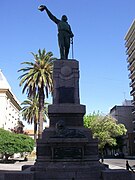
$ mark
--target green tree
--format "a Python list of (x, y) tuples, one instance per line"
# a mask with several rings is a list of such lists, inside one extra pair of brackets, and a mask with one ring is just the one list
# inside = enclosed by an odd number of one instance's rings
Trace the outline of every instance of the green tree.
[(125, 135), (127, 131), (124, 125), (122, 124), (118, 124), (116, 119), (108, 115), (104, 116), (99, 114), (94, 113), (92, 114), (86, 115), (84, 118), (84, 123), (85, 127), (87, 127), (91, 129), (93, 134), (93, 138), (97, 138), (99, 141), (99, 149), (101, 152), (102, 157), (103, 155), (103, 150), (105, 146), (106, 145), (108, 144), (110, 146), (116, 146), (117, 144), (116, 138), (120, 136)]
[(21, 63), (26, 65), (27, 66), (23, 68), (18, 71), (24, 73), (19, 77), (21, 80), (19, 85), (21, 86), (24, 85), (22, 91), (24, 94), (25, 90), (28, 96), (29, 97), (33, 97), (38, 94), (39, 100), (39, 114), (38, 118), (39, 126), (39, 136), (40, 138), (43, 130), (43, 118), (44, 104), (45, 98), (48, 98), (48, 93), (53, 91), (52, 90), (53, 85), (52, 80), (53, 62), (55, 59), (53, 56), (52, 52), (48, 52), (47, 54), (44, 48), (41, 52), (40, 48), (38, 51), (38, 54), (32, 53), (32, 54), (34, 58), (34, 62), (25, 62)]
[(88, 128), (91, 128), (91, 124), (100, 116), (99, 110), (96, 114), (95, 110), (92, 114), (86, 115), (84, 117), (84, 126)]
[[(37, 136), (38, 123), (39, 115), (39, 103), (38, 96), (33, 97), (35, 98), (29, 98), (21, 103), (22, 106), (23, 104), (22, 111), (21, 110), (23, 119), (27, 121), (29, 123), (27, 124), (32, 124), (33, 122), (34, 126), (34, 139), (36, 142)], [(46, 116), (48, 116), (47, 111), (48, 108), (47, 107), (48, 103), (44, 102), (44, 108), (43, 119), (45, 123), (46, 119)]]
[(16, 153), (31, 152), (32, 152), (32, 151), (34, 147), (34, 140), (30, 137), (26, 135), (22, 134), (19, 134), (13, 133), (9, 131), (3, 130), (5, 129), (0, 128), (0, 153), (4, 155), (6, 160), (8, 160), (9, 157)]

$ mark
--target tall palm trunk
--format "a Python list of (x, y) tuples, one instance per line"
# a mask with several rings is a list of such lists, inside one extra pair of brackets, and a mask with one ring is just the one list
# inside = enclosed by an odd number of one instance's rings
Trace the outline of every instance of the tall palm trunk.
[(34, 140), (36, 144), (37, 134), (37, 123), (38, 122), (34, 121)]
[(38, 123), (39, 121), (38, 132), (38, 138), (42, 138), (43, 127), (44, 115), (43, 117), (44, 109), (44, 101), (45, 97), (44, 92), (44, 86), (42, 82), (41, 88), (39, 90), (39, 118)]

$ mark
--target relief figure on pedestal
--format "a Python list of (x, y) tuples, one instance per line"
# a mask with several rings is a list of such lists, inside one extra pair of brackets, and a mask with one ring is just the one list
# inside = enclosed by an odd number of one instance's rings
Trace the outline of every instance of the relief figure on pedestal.
[(81, 131), (77, 129), (71, 129), (67, 128), (64, 121), (63, 120), (59, 120), (56, 124), (56, 135), (53, 137), (58, 138), (86, 138), (85, 134)]

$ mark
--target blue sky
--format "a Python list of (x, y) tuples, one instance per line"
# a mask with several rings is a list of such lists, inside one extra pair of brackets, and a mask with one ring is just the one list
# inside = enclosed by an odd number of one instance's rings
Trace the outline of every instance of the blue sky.
[[(0, 32), (0, 41), (1, 45), (0, 52), (0, 66), (12, 89), (17, 98), (22, 102), (27, 97), (22, 94), (18, 78), (20, 74), (16, 71), (22, 67), (21, 62), (30, 61), (34, 58), (30, 53), (31, 52), (37, 53), (38, 49), (43, 49), (44, 48), (48, 51), (52, 51), (55, 57), (59, 57), (59, 52), (57, 40), (57, 27), (47, 16), (44, 12), (37, 11), (38, 5), (45, 4), (50, 9), (57, 18), (61, 18), (64, 13), (68, 16), (68, 20), (74, 34), (74, 58), (79, 61), (80, 69), (80, 94), (81, 104), (85, 104), (87, 108), (87, 114), (94, 111), (99, 111), (104, 113), (108, 113), (110, 108), (123, 102), (125, 98), (127, 99), (131, 99), (130, 95), (130, 91), (127, 66), (127, 58), (126, 53), (124, 37), (135, 17), (135, 0), (64, 0), (45, 0), (47, 1), (39, 0), (12, 0), (10, 3), (9, 0), (1, 0), (0, 5), (0, 15), (1, 19)], [(71, 50), (70, 52), (69, 58), (71, 58)]]

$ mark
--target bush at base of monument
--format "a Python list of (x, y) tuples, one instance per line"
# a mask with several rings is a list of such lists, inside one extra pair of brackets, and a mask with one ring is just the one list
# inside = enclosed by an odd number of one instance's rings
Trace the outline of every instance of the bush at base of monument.
[(3, 130), (5, 129), (0, 128), (0, 152), (4, 157), (5, 155), (5, 160), (8, 160), (9, 157), (16, 153), (31, 152), (32, 152), (32, 151), (34, 147), (34, 140), (30, 137), (26, 135), (22, 134), (16, 134), (9, 131)]

